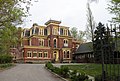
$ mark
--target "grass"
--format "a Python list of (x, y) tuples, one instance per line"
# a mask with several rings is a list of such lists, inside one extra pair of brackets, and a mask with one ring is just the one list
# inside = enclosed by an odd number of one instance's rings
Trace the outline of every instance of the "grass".
[(7, 69), (13, 66), (15, 66), (15, 65), (11, 63), (8, 63), (4, 64), (0, 64), (0, 71)]
[[(64, 65), (62, 66), (67, 66), (70, 68), (68, 69), (75, 70), (76, 70), (82, 73), (84, 73), (90, 75), (94, 77), (97, 75), (100, 75), (102, 72), (102, 65), (100, 64), (83, 64), (81, 65)], [(118, 71), (118, 65), (119, 67), (119, 71), (120, 69), (120, 65), (115, 64), (117, 65), (113, 65), (107, 64), (107, 68), (108, 74), (112, 73), (110, 74), (113, 75), (116, 73), (117, 75)], [(106, 64), (105, 66), (105, 71), (106, 69)], [(110, 69), (111, 69), (111, 70), (110, 71)]]

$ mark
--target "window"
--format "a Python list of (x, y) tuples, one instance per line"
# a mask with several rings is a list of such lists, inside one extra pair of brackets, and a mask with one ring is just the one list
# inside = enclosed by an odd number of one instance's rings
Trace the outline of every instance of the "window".
[(60, 35), (63, 35), (63, 28), (60, 28)]
[(37, 57), (37, 52), (33, 52), (33, 57)]
[(38, 34), (39, 30), (38, 28), (35, 28), (35, 34)]
[(68, 47), (68, 40), (66, 39), (64, 39), (64, 47)]
[(28, 59), (30, 57), (32, 57), (32, 55), (31, 51), (28, 51), (27, 54)]
[(32, 30), (32, 34), (34, 34), (34, 27)]
[(63, 50), (63, 54), (64, 56), (62, 57), (66, 58), (70, 58), (70, 51), (69, 50), (67, 51), (66, 49), (64, 52)]
[(53, 35), (57, 35), (58, 33), (58, 29), (57, 28), (53, 28), (52, 31), (52, 33)]
[(44, 52), (44, 58), (47, 58), (48, 56), (48, 52)]
[(42, 35), (44, 35), (44, 29), (42, 28), (39, 29), (39, 34)]
[(64, 58), (66, 58), (66, 51), (64, 51), (64, 52), (63, 55), (64, 53)]
[(68, 50), (67, 53), (67, 58), (70, 58), (70, 54)]
[(58, 47), (57, 46), (57, 41), (58, 40), (54, 39), (54, 48)]
[(44, 53), (40, 52), (39, 53), (38, 55), (41, 59), (43, 56), (42, 54)]
[(40, 46), (44, 46), (44, 39), (39, 39), (39, 44)]

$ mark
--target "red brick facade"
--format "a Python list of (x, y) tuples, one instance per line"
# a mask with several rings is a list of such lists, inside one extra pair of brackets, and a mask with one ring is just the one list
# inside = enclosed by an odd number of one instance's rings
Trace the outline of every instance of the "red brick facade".
[(69, 27), (61, 26), (60, 25), (61, 22), (60, 21), (50, 20), (44, 24), (47, 26), (39, 26), (36, 24), (35, 24), (29, 29), (24, 29), (21, 35), (22, 37), (22, 44), (21, 44), (23, 48), (22, 52), (23, 56), (24, 62), (40, 62), (51, 61), (53, 60), (57, 62), (71, 62), (72, 58), (72, 53), (74, 50), (73, 44), (75, 45), (75, 43), (73, 43), (73, 38), (72, 37), (69, 30)]

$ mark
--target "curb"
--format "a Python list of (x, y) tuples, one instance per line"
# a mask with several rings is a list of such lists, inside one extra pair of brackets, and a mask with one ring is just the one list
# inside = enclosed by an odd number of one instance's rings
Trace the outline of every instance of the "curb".
[(50, 72), (52, 74), (58, 77), (64, 81), (70, 81), (66, 79), (55, 73), (45, 67), (44, 68)]

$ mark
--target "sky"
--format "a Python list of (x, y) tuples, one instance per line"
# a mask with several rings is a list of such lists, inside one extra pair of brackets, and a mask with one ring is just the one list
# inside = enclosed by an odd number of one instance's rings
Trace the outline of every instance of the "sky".
[[(33, 23), (37, 23), (39, 25), (43, 25), (44, 27), (44, 23), (51, 19), (52, 20), (56, 20), (61, 21), (61, 24), (60, 25), (66, 26), (72, 28), (72, 27), (76, 27), (79, 31), (80, 30), (84, 31), (86, 29), (87, 17), (86, 18), (87, 10), (87, 0), (38, 0), (38, 2), (33, 2), (33, 6), (30, 7), (30, 11), (29, 11), (31, 15), (32, 16), (27, 17), (23, 25), (21, 25), (25, 28), (29, 28), (33, 26), (32, 25)], [(107, 5), (109, 0), (99, 0), (99, 2), (94, 2), (90, 3), (90, 7), (92, 11), (94, 17), (94, 21), (95, 19), (96, 23), (101, 22), (104, 24), (108, 23), (108, 20), (111, 20), (111, 17), (114, 15), (109, 14), (108, 10), (106, 8), (109, 6)]]

